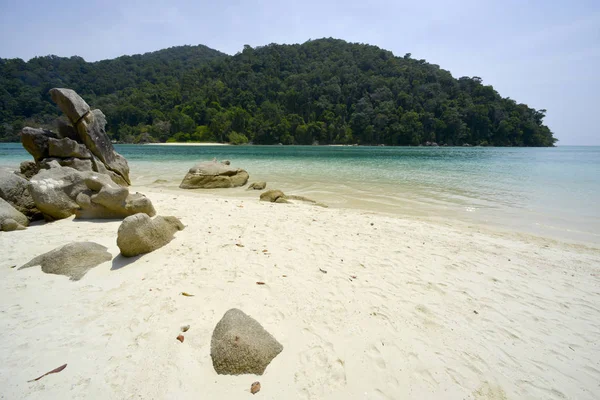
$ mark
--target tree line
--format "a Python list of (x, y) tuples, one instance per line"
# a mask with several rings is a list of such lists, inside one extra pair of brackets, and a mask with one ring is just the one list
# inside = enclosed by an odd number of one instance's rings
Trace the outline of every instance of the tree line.
[(295, 45), (270, 45), (253, 48), (247, 45), (236, 55), (230, 56), (204, 46), (179, 46), (155, 52), (89, 63), (79, 57), (64, 58), (53, 56), (37, 57), (27, 62), (19, 59), (0, 59), (0, 141), (18, 140), (18, 133), (24, 125), (52, 128), (61, 113), (49, 98), (48, 90), (53, 87), (74, 88), (93, 108), (100, 108), (107, 117), (107, 131), (114, 140), (123, 142), (208, 141), (263, 144), (309, 144), (418, 145), (434, 142), (440, 145), (551, 146), (556, 142), (551, 131), (543, 122), (546, 110), (537, 110), (500, 95), (478, 77), (462, 77), (458, 79), (436, 65), (412, 58), (411, 54), (398, 57), (378, 47), (332, 39), (321, 39)]

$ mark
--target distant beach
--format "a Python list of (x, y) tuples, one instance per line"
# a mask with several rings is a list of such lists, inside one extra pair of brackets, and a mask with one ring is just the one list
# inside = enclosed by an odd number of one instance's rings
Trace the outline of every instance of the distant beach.
[(168, 142), (164, 143), (146, 143), (143, 145), (150, 146), (227, 146), (231, 145), (229, 143), (207, 142)]

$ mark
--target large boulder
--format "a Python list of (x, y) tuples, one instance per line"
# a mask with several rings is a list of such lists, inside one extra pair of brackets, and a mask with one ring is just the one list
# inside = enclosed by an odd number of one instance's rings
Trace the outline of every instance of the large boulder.
[(90, 107), (74, 90), (63, 88), (52, 88), (49, 92), (52, 99), (69, 119), (74, 124), (75, 124), (90, 111)]
[(262, 375), (269, 364), (283, 349), (282, 345), (255, 320), (238, 309), (230, 309), (217, 324), (213, 332), (211, 343), (211, 357), (215, 371), (219, 374), (231, 375), (250, 374)]
[(38, 256), (19, 268), (19, 270), (40, 265), (43, 272), (53, 274), (69, 276), (71, 280), (76, 281), (80, 279), (92, 268), (104, 262), (112, 260), (112, 255), (108, 252), (106, 247), (93, 242), (74, 242)]
[(43, 213), (46, 220), (55, 220), (69, 217), (74, 214), (78, 218), (122, 218), (139, 213), (145, 213), (151, 216), (155, 215), (155, 211), (149, 199), (140, 194), (130, 194), (128, 189), (114, 183), (109, 176), (92, 172), (83, 172), (67, 167), (62, 167), (54, 161), (49, 163), (51, 168), (41, 171), (30, 180), (29, 189), (37, 208)]
[(48, 130), (26, 127), (22, 129), (20, 134), (22, 146), (33, 156), (35, 161), (38, 161), (49, 156), (49, 138), (54, 138), (55, 139), (59, 137), (55, 133)]
[(82, 144), (78, 143), (72, 139), (66, 138), (59, 139), (49, 138), (49, 148), (48, 152), (50, 157), (66, 158), (73, 157), (81, 159), (88, 159), (92, 157), (88, 149)]
[(28, 217), (29, 220), (40, 219), (42, 216), (40, 212), (36, 207), (28, 188), (29, 182), (25, 179), (13, 173), (4, 170), (0, 170), (0, 197), (10, 204), (21, 213)]
[(214, 160), (200, 163), (191, 168), (180, 185), (180, 188), (187, 189), (196, 189), (201, 188), (205, 189), (216, 188), (227, 188), (243, 186), (247, 183), (249, 176), (246, 171)]
[(184, 229), (184, 226), (178, 218), (171, 216), (158, 216), (153, 220), (146, 214), (137, 214), (125, 218), (118, 229), (117, 244), (123, 256), (130, 257), (150, 252), (162, 247), (170, 242), (176, 232)]
[(126, 159), (116, 152), (105, 130), (106, 119), (103, 113), (99, 110), (93, 110), (84, 116), (79, 121), (76, 126), (81, 139), (88, 149), (105, 165), (108, 170), (112, 171), (121, 176), (126, 183), (130, 185), (129, 172), (129, 168)]
[(20, 229), (24, 229), (30, 223), (27, 217), (16, 209), (9, 203), (4, 200), (5, 199), (0, 198), (0, 230), (5, 231), (11, 231)]

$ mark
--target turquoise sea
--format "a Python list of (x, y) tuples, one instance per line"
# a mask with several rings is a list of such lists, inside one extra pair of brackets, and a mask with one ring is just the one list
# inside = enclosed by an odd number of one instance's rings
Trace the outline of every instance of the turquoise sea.
[[(600, 243), (600, 147), (512, 148), (464, 147), (346, 147), (324, 146), (170, 146), (116, 145), (117, 150), (129, 160), (134, 185), (176, 189), (188, 169), (198, 160), (229, 159), (234, 166), (246, 169), (250, 175), (250, 181), (266, 180), (270, 188), (278, 188), (287, 193), (304, 195), (326, 203), (333, 207), (349, 207), (423, 218), (442, 219), (449, 222), (489, 225), (505, 229), (570, 240)], [(0, 144), (0, 168), (18, 168), (19, 161), (32, 159), (19, 144)], [(217, 195), (257, 197), (257, 194), (238, 189), (218, 190)]]

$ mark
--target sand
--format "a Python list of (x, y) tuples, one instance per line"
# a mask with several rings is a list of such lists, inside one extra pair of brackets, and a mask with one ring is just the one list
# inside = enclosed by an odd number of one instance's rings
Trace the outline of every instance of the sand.
[[(127, 260), (119, 256), (115, 238), (120, 221), (75, 221), (71, 219), (32, 226), (24, 231), (0, 233), (0, 293), (1, 399), (249, 399), (251, 383), (261, 381), (258, 399), (597, 399), (600, 385), (600, 249), (512, 233), (504, 233), (344, 209), (329, 209), (299, 204), (292, 205), (263, 203), (252, 199), (220, 198), (209, 194), (142, 188), (161, 215), (176, 215), (186, 226), (170, 244), (152, 253)], [(210, 339), (214, 326), (228, 309), (236, 307), (255, 318), (285, 347), (261, 376), (218, 376), (213, 369), (210, 356)], [(91, 240), (108, 247), (114, 259), (95, 268), (77, 283), (63, 276), (43, 274), (39, 268), (15, 269), (39, 254), (77, 240)], [(66, 363), (66, 369), (35, 382), (26, 382)], [(183, 343), (176, 340), (182, 325), (191, 325)]]

